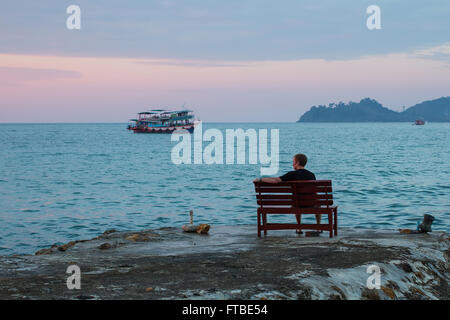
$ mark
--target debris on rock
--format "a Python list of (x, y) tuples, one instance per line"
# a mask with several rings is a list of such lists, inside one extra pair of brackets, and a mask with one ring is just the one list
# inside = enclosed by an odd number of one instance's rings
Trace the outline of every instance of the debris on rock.
[(197, 228), (196, 232), (199, 234), (207, 234), (209, 232), (210, 226), (211, 225), (205, 224), (200, 224)]
[(182, 228), (184, 232), (197, 232), (197, 231), (198, 226), (197, 225), (189, 224), (187, 225), (183, 225)]
[(184, 232), (190, 232), (194, 233), (195, 232), (199, 234), (207, 234), (210, 228), (210, 225), (206, 224), (194, 225), (193, 214), (193, 210), (190, 210), (190, 223), (186, 225), (183, 225), (182, 228)]
[(113, 248), (113, 247), (114, 246), (109, 243), (104, 243), (102, 244), (101, 244), (98, 248), (102, 250), (110, 249)]

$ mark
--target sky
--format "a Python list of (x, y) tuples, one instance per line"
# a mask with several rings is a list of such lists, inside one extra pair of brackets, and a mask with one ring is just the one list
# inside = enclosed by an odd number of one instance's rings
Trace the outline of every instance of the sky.
[[(395, 111), (423, 101), (450, 95), (450, 2), (446, 0), (417, 1), (413, 0), (340, 0), (285, 0), (277, 1), (255, 0), (159, 0), (110, 1), (98, 0), (53, 0), (31, 1), (15, 0), (0, 5), (0, 122), (125, 122), (137, 113), (154, 107), (177, 108), (185, 105), (204, 121), (227, 122), (294, 122), (313, 105), (353, 101), (370, 97)], [(365, 11), (369, 5), (379, 5), (381, 12), (381, 29), (369, 30), (365, 24), (370, 15)], [(69, 30), (66, 26), (69, 5), (78, 5), (81, 10), (81, 30)]]

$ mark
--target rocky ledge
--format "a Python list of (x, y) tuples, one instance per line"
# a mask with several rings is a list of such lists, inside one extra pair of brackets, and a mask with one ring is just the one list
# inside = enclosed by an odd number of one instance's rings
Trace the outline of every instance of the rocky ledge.
[[(92, 240), (74, 241), (62, 246), (56, 246), (38, 251), (35, 255), (0, 256), (0, 299), (449, 299), (449, 284), (450, 238), (447, 233), (435, 231), (429, 234), (401, 234), (397, 231), (341, 228), (339, 236), (331, 239), (324, 233), (319, 237), (305, 237), (292, 231), (271, 231), (266, 237), (257, 238), (255, 226), (212, 226), (209, 235), (182, 232), (180, 228), (166, 228), (133, 232), (118, 232), (110, 230)], [(71, 265), (77, 265), (81, 271), (81, 289), (67, 289), (67, 268)], [(368, 277), (375, 275), (368, 272), (368, 266), (376, 265), (380, 271), (380, 287), (372, 289), (367, 288)]]

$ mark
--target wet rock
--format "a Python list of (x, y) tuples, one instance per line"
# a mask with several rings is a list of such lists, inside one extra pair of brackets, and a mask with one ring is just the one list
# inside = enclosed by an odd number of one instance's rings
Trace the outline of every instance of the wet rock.
[(408, 273), (414, 272), (413, 271), (412, 267), (408, 264), (409, 263), (404, 262), (400, 264), (399, 263), (399, 267), (404, 271)]
[(333, 294), (330, 296), (330, 300), (345, 300), (347, 299), (345, 294), (340, 288), (336, 286), (332, 286), (331, 289), (337, 292), (337, 294)]
[(300, 300), (311, 300), (312, 298), (312, 292), (311, 288), (304, 288), (302, 291), (297, 294), (297, 299)]
[(408, 294), (406, 295), (408, 299), (413, 300), (420, 300), (426, 298), (426, 297), (425, 293), (421, 290), (415, 287), (410, 287), (409, 290)]
[(381, 286), (381, 290), (391, 299), (396, 299), (397, 297), (393, 289), (383, 286)]
[(378, 292), (376, 289), (372, 289), (364, 288), (361, 294), (361, 298), (365, 300), (380, 300), (380, 297)]
[(110, 230), (106, 230), (103, 234), (104, 235), (106, 235), (117, 232), (117, 230), (113, 229), (108, 229)]
[(63, 252), (68, 250), (68, 249), (76, 244), (76, 242), (75, 241), (71, 241), (68, 243), (57, 247), (58, 250)]
[(416, 272), (414, 273), (417, 278), (421, 280), (424, 280), (425, 276), (424, 277), (423, 273), (419, 272)]
[(35, 251), (35, 255), (41, 255), (52, 254), (53, 252), (54, 251), (50, 248), (46, 248), (39, 250), (36, 252)]
[(138, 233), (130, 235), (125, 238), (126, 240), (138, 242), (149, 241), (150, 239), (148, 235), (144, 234), (141, 234)]
[(77, 296), (77, 299), (82, 300), (88, 300), (95, 299), (95, 297), (91, 295), (81, 295)]
[(399, 291), (400, 289), (400, 287), (394, 282), (390, 280), (388, 282), (387, 280), (386, 287), (388, 288)]
[[(0, 287), (0, 300), (29, 296), (35, 299), (65, 299), (69, 297), (81, 299), (146, 299), (150, 298), (171, 299), (192, 298), (195, 292), (205, 299), (247, 299), (251, 298), (286, 299), (296, 298), (301, 299), (432, 299), (447, 300), (449, 296), (446, 262), (450, 243), (437, 240), (445, 238), (436, 231), (427, 236), (401, 235), (396, 231), (358, 231), (342, 228), (339, 238), (328, 239), (328, 237), (311, 238), (297, 237), (292, 230), (275, 232), (262, 239), (256, 237), (254, 226), (216, 226), (211, 236), (183, 235), (178, 226), (164, 229), (118, 232), (70, 250), (70, 255), (57, 253), (61, 244), (41, 251), (42, 254), (54, 253), (56, 257), (46, 256), (26, 256), (0, 257), (0, 271), (2, 279)], [(61, 279), (69, 264), (81, 265), (84, 278), (82, 291), (69, 291)], [(369, 290), (366, 286), (368, 264), (378, 264), (382, 273), (382, 289)], [(105, 243), (114, 247), (114, 251), (103, 251), (98, 248)], [(146, 238), (150, 239), (152, 246), (147, 242), (135, 242)], [(151, 280), (152, 287), (145, 279)], [(340, 273), (343, 277), (333, 277)], [(17, 291), (7, 291), (15, 287)], [(261, 288), (256, 284), (265, 284)], [(56, 270), (62, 274), (55, 275)], [(413, 251), (411, 247), (419, 248)]]
[(448, 250), (444, 251), (444, 256), (447, 262), (450, 262), (450, 249), (446, 249)]

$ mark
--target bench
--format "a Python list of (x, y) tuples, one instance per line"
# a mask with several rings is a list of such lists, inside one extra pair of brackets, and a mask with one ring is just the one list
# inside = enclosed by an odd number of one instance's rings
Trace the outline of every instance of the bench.
[[(254, 182), (258, 207), (257, 211), (258, 233), (259, 238), (262, 230), (265, 236), (268, 230), (294, 229), (298, 230), (307, 229), (329, 231), (330, 238), (337, 234), (337, 206), (333, 206), (332, 184), (331, 180), (302, 180), (277, 183)], [(328, 224), (299, 224), (299, 217), (303, 214), (328, 215)], [(294, 214), (297, 218), (297, 223), (267, 223), (267, 214)]]

